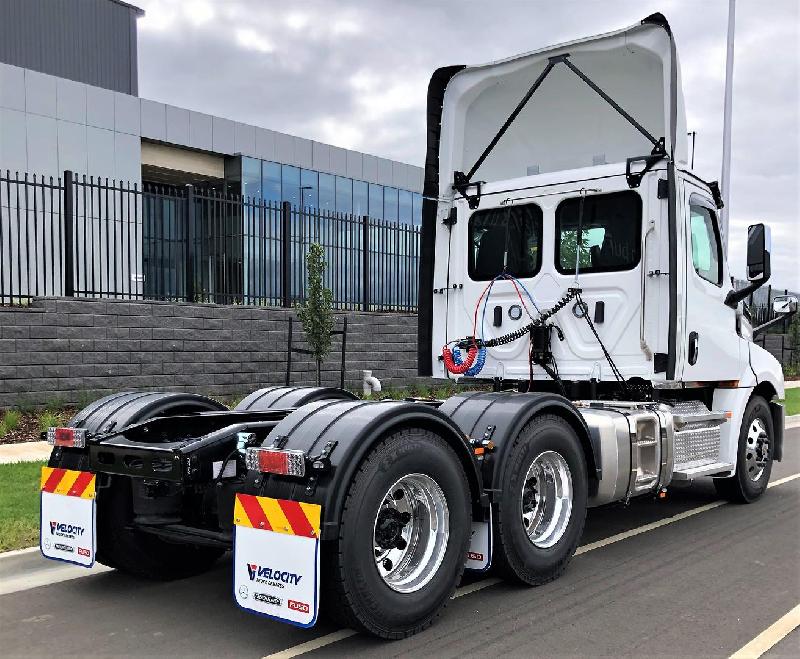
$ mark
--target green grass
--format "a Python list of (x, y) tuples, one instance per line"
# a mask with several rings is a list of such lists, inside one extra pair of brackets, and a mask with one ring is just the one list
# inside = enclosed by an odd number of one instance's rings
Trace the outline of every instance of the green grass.
[(0, 552), (32, 546), (38, 544), (39, 524), (39, 493), (42, 462), (19, 463), (0, 465)]
[(786, 415), (795, 415), (800, 414), (800, 388), (792, 388), (790, 389), (786, 389), (785, 410)]

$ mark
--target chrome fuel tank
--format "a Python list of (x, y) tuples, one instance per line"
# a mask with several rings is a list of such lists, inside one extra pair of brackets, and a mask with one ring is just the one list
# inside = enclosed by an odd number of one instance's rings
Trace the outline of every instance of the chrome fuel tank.
[(673, 466), (673, 432), (672, 415), (663, 406), (652, 403), (634, 403), (595, 401), (578, 401), (576, 406), (586, 422), (595, 445), (600, 447), (601, 471), (599, 486), (596, 495), (590, 498), (588, 505), (593, 507), (656, 491), (667, 484), (671, 478)]

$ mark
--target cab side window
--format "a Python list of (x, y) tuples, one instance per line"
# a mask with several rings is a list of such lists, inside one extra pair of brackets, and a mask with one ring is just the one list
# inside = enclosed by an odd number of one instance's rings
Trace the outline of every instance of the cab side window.
[(715, 213), (708, 208), (697, 204), (690, 204), (690, 223), (692, 262), (695, 270), (701, 278), (715, 285), (720, 286), (722, 282), (722, 269), (721, 246)]

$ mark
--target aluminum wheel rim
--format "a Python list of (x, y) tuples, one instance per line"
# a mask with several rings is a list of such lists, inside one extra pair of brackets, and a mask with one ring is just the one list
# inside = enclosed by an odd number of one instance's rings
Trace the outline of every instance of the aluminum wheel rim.
[(522, 523), (529, 539), (534, 546), (541, 548), (549, 548), (556, 544), (563, 536), (569, 524), (572, 510), (573, 496), (571, 473), (564, 457), (556, 451), (545, 451), (537, 456), (530, 465), (523, 483), (520, 511)]
[(400, 478), (389, 488), (382, 499), (376, 514), (373, 530), (373, 550), (377, 569), (384, 582), (394, 591), (408, 593), (421, 589), (433, 578), (442, 562), (446, 551), (449, 537), (449, 511), (445, 495), (436, 481), (424, 474), (414, 473)]
[(763, 474), (767, 464), (769, 456), (770, 445), (765, 423), (761, 418), (755, 418), (748, 429), (746, 441), (745, 452), (746, 467), (748, 476), (754, 482), (759, 480)]

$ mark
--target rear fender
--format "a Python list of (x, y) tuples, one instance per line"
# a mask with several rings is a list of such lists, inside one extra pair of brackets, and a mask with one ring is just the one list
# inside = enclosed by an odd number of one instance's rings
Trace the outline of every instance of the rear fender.
[(334, 387), (296, 387), (275, 386), (260, 389), (247, 396), (234, 408), (238, 411), (259, 411), (281, 409), (297, 408), (310, 403), (325, 400), (356, 400), (356, 396), (350, 392)]
[(327, 446), (333, 446), (329, 454), (330, 466), (328, 471), (308, 476), (303, 480), (269, 475), (248, 474), (248, 490), (261, 496), (322, 504), (322, 540), (335, 538), (348, 489), (362, 461), (382, 438), (396, 431), (411, 427), (421, 428), (432, 431), (447, 441), (459, 458), (469, 482), (473, 504), (479, 504), (482, 499), (482, 488), (478, 468), (466, 439), (453, 422), (437, 410), (427, 405), (398, 401), (373, 402), (369, 401), (322, 401), (306, 405), (292, 412), (275, 427), (263, 442), (263, 446), (278, 445), (285, 449), (301, 450), (311, 459), (321, 454)]
[(506, 458), (515, 439), (526, 424), (537, 415), (548, 413), (557, 415), (564, 419), (572, 426), (579, 438), (586, 457), (590, 496), (596, 491), (601, 474), (600, 449), (594, 443), (583, 417), (569, 400), (556, 394), (537, 392), (533, 393), (482, 392), (459, 394), (450, 398), (439, 408), (440, 412), (452, 419), (466, 436), (473, 439), (490, 439), (494, 444), (494, 450), (489, 453), (482, 469), (486, 491), (491, 491), (493, 500), (497, 500), (507, 463)]

